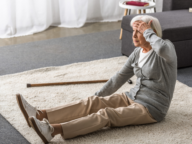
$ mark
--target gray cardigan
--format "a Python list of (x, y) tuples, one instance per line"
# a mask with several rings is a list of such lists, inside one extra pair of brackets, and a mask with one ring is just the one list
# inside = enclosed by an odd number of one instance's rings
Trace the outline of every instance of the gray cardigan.
[(164, 40), (156, 35), (156, 33), (152, 29), (148, 29), (144, 31), (143, 35), (150, 44), (154, 50), (148, 58), (144, 64), (142, 68), (138, 67), (139, 52), (142, 48), (139, 47), (135, 48), (124, 65), (120, 71), (119, 71), (107, 81), (101, 89), (94, 94), (100, 96), (108, 96), (112, 94), (116, 91), (130, 78), (135, 74), (137, 77), (136, 86), (130, 90), (130, 92), (126, 91), (125, 94), (137, 103), (139, 103), (146, 107), (149, 111), (153, 118), (159, 122), (165, 117), (169, 108), (172, 99), (176, 81), (177, 77), (177, 58), (174, 45), (168, 39)]

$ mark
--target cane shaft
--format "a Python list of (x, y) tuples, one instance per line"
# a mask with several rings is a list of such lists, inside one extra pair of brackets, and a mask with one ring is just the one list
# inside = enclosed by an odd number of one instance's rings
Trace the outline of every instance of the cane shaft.
[(76, 84), (80, 84), (91, 83), (95, 83), (106, 82), (109, 80), (94, 80), (90, 81), (78, 81), (66, 82), (62, 82), (50, 83), (46, 83), (32, 84), (27, 84), (27, 87), (35, 87), (46, 86), (61, 85)]

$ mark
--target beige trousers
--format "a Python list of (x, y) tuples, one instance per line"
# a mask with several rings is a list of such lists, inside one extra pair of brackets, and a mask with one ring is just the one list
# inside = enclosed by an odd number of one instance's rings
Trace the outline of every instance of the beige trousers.
[(151, 115), (147, 109), (143, 105), (136, 103), (130, 99), (123, 93), (117, 93), (105, 97), (91, 96), (87, 98), (58, 107), (52, 108), (46, 110), (49, 122), (52, 124), (61, 124), (63, 131), (63, 139), (67, 139), (93, 132), (100, 129), (104, 127), (119, 127), (129, 125), (135, 125), (142, 124), (153, 123), (157, 122)]

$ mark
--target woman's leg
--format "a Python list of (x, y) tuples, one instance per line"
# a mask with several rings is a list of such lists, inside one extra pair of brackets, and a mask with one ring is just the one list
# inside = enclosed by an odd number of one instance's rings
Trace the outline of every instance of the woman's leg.
[[(93, 132), (100, 129), (104, 127), (118, 127), (128, 125), (134, 125), (152, 123), (157, 122), (151, 115), (145, 107), (140, 104), (136, 103), (128, 98), (123, 94), (122, 94), (124, 98), (123, 99), (127, 100), (127, 106), (125, 107), (118, 107), (116, 108), (106, 107), (99, 110), (95, 113), (90, 114), (86, 116), (69, 121), (58, 124), (51, 124), (54, 128), (54, 133), (51, 133), (53, 137), (58, 134), (62, 135), (64, 139), (67, 139), (75, 137), (79, 135), (82, 135)], [(104, 97), (108, 99), (115, 99), (117, 95), (115, 97), (113, 94), (113, 97)], [(118, 99), (116, 102), (119, 103)], [(44, 111), (42, 112), (47, 112), (45, 111)]]
[(47, 113), (43, 116), (46, 116), (46, 114), (49, 121), (51, 124), (55, 124), (67, 122), (78, 118), (86, 116), (90, 114), (95, 113), (101, 109), (108, 107), (115, 108), (122, 107), (126, 107), (131, 104), (129, 102), (127, 96), (123, 93), (120, 94), (113, 94), (109, 96), (104, 97), (92, 96), (89, 97), (79, 101), (73, 102), (70, 103), (65, 105), (54, 108), (49, 109), (45, 110), (46, 112)]
[(79, 118), (68, 122), (62, 123), (61, 124), (63, 131), (63, 135), (62, 135), (64, 139), (67, 139), (93, 132), (100, 129), (104, 127), (119, 127), (129, 125), (134, 125), (152, 123), (158, 122), (156, 120), (152, 118), (145, 107), (140, 104), (136, 103), (133, 102), (132, 104), (126, 107), (122, 107), (114, 108), (107, 107), (99, 110), (97, 113), (93, 113), (84, 117)]

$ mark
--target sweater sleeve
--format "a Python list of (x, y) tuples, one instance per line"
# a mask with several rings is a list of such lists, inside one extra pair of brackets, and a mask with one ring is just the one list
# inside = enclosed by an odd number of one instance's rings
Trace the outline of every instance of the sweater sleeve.
[(152, 48), (156, 53), (158, 55), (164, 59), (167, 63), (171, 63), (175, 60), (176, 56), (175, 48), (171, 41), (167, 40), (164, 40), (156, 35), (156, 34), (151, 28), (146, 30), (145, 30), (143, 34), (144, 38), (145, 36), (146, 42), (147, 40), (150, 44)]
[(108, 80), (99, 91), (96, 92), (95, 95), (100, 96), (106, 96), (110, 95), (116, 91), (130, 78), (134, 75), (133, 68), (131, 65), (131, 62), (134, 56), (134, 52), (132, 52), (132, 53), (129, 57), (125, 64), (124, 65), (121, 69), (120, 71), (119, 71)]

